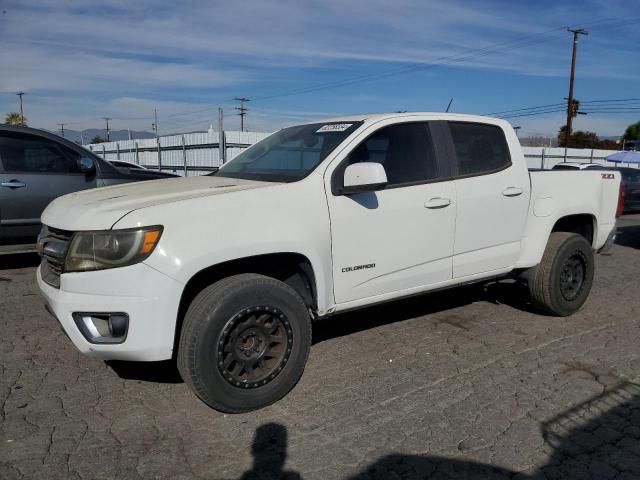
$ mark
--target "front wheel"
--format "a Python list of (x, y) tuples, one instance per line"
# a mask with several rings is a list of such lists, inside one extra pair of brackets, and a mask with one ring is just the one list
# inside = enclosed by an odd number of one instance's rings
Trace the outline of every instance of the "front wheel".
[(182, 377), (198, 397), (215, 409), (231, 413), (239, 413), (254, 410), (274, 403), (290, 391), (302, 375), (311, 345), (311, 331), (310, 316), (302, 299), (290, 286), (272, 278), (255, 274), (242, 274), (224, 279), (204, 289), (193, 301), (187, 311), (180, 339), (178, 354), (178, 367)]
[(585, 302), (590, 292), (594, 277), (594, 255), (590, 243), (582, 236), (577, 234), (564, 232), (556, 232), (551, 234), (540, 264), (534, 268), (528, 282), (531, 298), (535, 306), (547, 313), (557, 316), (568, 316), (579, 310)]

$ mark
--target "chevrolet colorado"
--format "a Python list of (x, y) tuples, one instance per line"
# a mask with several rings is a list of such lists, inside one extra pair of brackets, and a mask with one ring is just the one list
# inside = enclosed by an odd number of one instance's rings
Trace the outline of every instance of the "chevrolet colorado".
[(80, 352), (106, 359), (153, 361), (176, 358), (180, 374), (198, 397), (215, 409), (240, 413), (265, 406), (283, 397), (301, 378), (311, 344), (311, 320), (340, 312), (437, 289), (512, 275), (528, 283), (532, 302), (548, 315), (567, 316), (577, 311), (587, 299), (594, 277), (594, 253), (608, 249), (613, 244), (616, 216), (621, 210), (619, 172), (528, 171), (515, 131), (503, 120), (458, 114), (404, 113), (348, 117), (284, 128), (243, 152), (213, 175), (115, 186), (69, 194), (53, 201), (42, 215), (43, 230), (37, 243), (43, 258), (36, 277), (47, 305)]

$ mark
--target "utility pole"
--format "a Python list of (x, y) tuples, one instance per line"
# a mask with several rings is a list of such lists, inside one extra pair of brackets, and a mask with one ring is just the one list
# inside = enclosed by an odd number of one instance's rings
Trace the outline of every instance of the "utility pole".
[(61, 122), (57, 124), (60, 128), (61, 135), (64, 139), (64, 126), (65, 124)]
[(111, 120), (111, 118), (109, 117), (103, 117), (104, 120), (105, 118), (106, 124), (106, 128), (107, 142), (111, 141), (110, 140), (110, 135), (109, 120)]
[(157, 113), (157, 109), (154, 109), (154, 123), (152, 124), (152, 128), (155, 134), (156, 138), (158, 137), (158, 126)]
[(235, 109), (239, 111), (238, 115), (240, 116), (240, 130), (244, 132), (244, 118), (246, 115), (248, 110), (245, 106), (245, 102), (247, 102), (251, 100), (243, 97), (235, 97), (234, 100), (240, 102), (240, 106), (239, 107), (235, 107)]
[(158, 165), (157, 167), (158, 171), (161, 171), (161, 161), (162, 163), (161, 152), (160, 143), (159, 139), (158, 130), (157, 109), (154, 109), (154, 122), (152, 125), (155, 134), (157, 150), (157, 157)]
[(588, 32), (584, 29), (574, 29), (568, 28), (567, 30), (573, 34), (572, 61), (571, 68), (569, 94), (567, 104), (567, 119), (565, 131), (565, 162), (566, 160), (566, 153), (571, 135), (573, 118), (577, 112), (575, 112), (573, 96), (574, 90), (574, 83), (576, 59), (578, 40), (578, 35), (588, 35)]
[(219, 149), (219, 157), (221, 161), (221, 165), (226, 163), (226, 141), (224, 129), (224, 123), (223, 125), (224, 118), (223, 109), (219, 107), (218, 110), (218, 117), (219, 139), (218, 147)]
[(21, 120), (21, 126), (25, 126), (24, 116), (23, 107), (23, 96), (25, 93), (21, 91), (16, 93), (19, 97), (20, 114)]

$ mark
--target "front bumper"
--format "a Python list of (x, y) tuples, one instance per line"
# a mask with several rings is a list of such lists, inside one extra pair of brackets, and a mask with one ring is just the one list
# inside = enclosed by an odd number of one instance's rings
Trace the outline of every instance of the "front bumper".
[[(150, 267), (142, 263), (132, 266), (101, 271), (62, 274), (60, 289), (55, 288), (42, 281), (40, 266), (37, 271), (37, 282), (49, 310), (57, 319), (67, 335), (81, 353), (107, 360), (159, 361), (171, 358), (173, 349), (176, 321), (180, 297), (184, 286), (178, 282)], [(89, 342), (79, 330), (73, 318), (73, 312), (126, 312), (129, 316), (129, 330), (125, 341), (118, 344), (98, 344)]]

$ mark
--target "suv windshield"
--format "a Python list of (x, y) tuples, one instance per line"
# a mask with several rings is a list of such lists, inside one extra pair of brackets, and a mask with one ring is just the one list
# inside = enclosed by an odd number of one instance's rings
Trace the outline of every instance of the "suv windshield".
[(293, 182), (304, 178), (321, 162), (346, 138), (363, 123), (361, 122), (332, 122), (301, 125), (285, 128), (264, 139), (240, 154), (215, 173), (216, 176), (275, 182)]

